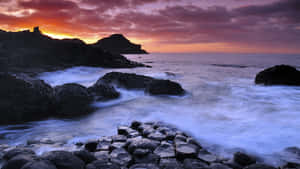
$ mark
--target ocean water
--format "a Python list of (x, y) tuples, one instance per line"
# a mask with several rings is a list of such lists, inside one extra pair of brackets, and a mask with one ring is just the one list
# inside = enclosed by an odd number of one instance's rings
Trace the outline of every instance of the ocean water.
[[(69, 83), (79, 83), (85, 86), (90, 86), (106, 73), (113, 71), (117, 71), (141, 74), (157, 78), (169, 79), (180, 83), (187, 92), (185, 96), (180, 97), (168, 96), (150, 96), (141, 91), (130, 91), (118, 88), (121, 93), (121, 98), (107, 102), (95, 102), (94, 106), (99, 107), (97, 111), (83, 118), (67, 119), (51, 119), (43, 121), (27, 123), (23, 125), (0, 126), (0, 143), (16, 145), (25, 143), (30, 139), (43, 139), (47, 138), (64, 143), (67, 147), (73, 143), (115, 134), (117, 126), (129, 123), (134, 120), (147, 121), (162, 121), (173, 125), (193, 136), (205, 147), (213, 152), (226, 157), (231, 157), (235, 151), (244, 151), (257, 155), (270, 164), (277, 165), (283, 160), (293, 158), (282, 152), (285, 148), (293, 146), (300, 146), (300, 87), (286, 86), (276, 86), (268, 87), (254, 84), (255, 75), (265, 68), (279, 64), (287, 64), (300, 67), (300, 55), (234, 54), (151, 54), (147, 55), (126, 55), (130, 59), (153, 66), (150, 68), (120, 69), (112, 69), (85, 67), (76, 67), (60, 71), (43, 73), (38, 76), (53, 86)], [(46, 151), (50, 149), (45, 148), (38, 151)]]

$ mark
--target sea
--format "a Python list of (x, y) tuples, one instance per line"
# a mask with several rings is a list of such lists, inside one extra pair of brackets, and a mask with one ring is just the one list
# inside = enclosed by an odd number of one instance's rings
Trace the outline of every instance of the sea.
[[(155, 53), (146, 55), (126, 55), (126, 58), (152, 66), (152, 68), (112, 69), (97, 67), (74, 67), (59, 71), (42, 73), (37, 76), (52, 86), (61, 85), (67, 83), (78, 83), (87, 87), (92, 85), (101, 77), (107, 73), (113, 71), (139, 74), (161, 79), (168, 79), (180, 83), (187, 92), (185, 96), (152, 96), (138, 90), (128, 90), (117, 88), (121, 95), (120, 99), (104, 102), (96, 102), (92, 104), (98, 109), (93, 113), (84, 117), (68, 119), (50, 119), (18, 125), (0, 126), (0, 144), (19, 145), (25, 144), (29, 140), (47, 139), (62, 143), (64, 149), (72, 149), (74, 143), (86, 141), (104, 136), (109, 136), (117, 133), (117, 127), (121, 125), (127, 125), (136, 120), (144, 122), (159, 121), (173, 125), (197, 139), (203, 147), (221, 156), (230, 158), (234, 152), (242, 151), (256, 155), (264, 161), (273, 165), (279, 165), (283, 160), (295, 158), (283, 150), (288, 147), (300, 147), (300, 87), (290, 86), (268, 86), (256, 85), (254, 81), (256, 74), (264, 69), (275, 65), (286, 64), (300, 68), (300, 55), (282, 54), (252, 54), (194, 53), (190, 54), (186, 53)], [(35, 150), (40, 154), (46, 151), (54, 150), (63, 148), (49, 145)]]

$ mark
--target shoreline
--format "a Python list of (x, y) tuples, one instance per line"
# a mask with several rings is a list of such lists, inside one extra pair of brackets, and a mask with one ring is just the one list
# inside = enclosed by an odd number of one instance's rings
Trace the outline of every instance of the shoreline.
[[(47, 160), (56, 165), (56, 169), (63, 169), (56, 158), (64, 158), (64, 156), (72, 156), (82, 161), (80, 165), (88, 169), (99, 168), (99, 166), (104, 166), (108, 168), (123, 168), (136, 169), (140, 167), (149, 169), (168, 168), (178, 169), (197, 168), (225, 169), (236, 168), (238, 169), (247, 168), (275, 169), (264, 162), (261, 158), (238, 151), (234, 154), (232, 158), (225, 158), (212, 153), (203, 147), (192, 137), (178, 129), (170, 125), (160, 122), (150, 122), (142, 123), (137, 121), (133, 121), (130, 126), (119, 126), (117, 130), (118, 134), (109, 137), (105, 136), (98, 139), (85, 142), (79, 142), (74, 144), (75, 149), (69, 150), (65, 149), (64, 145), (60, 143), (56, 143), (49, 140), (32, 140), (27, 142), (27, 145), (14, 147), (4, 145), (0, 145), (0, 162), (5, 166), (10, 166), (18, 163), (18, 161), (27, 161), (22, 165), (33, 165), (39, 162)], [(47, 151), (42, 154), (36, 155), (36, 152), (33, 152), (34, 148), (46, 146), (49, 145), (54, 145), (63, 150), (57, 151)], [(287, 162), (277, 168), (288, 168), (299, 167), (300, 163), (293, 161)], [(296, 148), (288, 148), (289, 152), (299, 156), (300, 149)], [(72, 161), (66, 160), (66, 165), (72, 166)], [(7, 154), (13, 154), (9, 159)], [(74, 166), (69, 169), (78, 169)]]

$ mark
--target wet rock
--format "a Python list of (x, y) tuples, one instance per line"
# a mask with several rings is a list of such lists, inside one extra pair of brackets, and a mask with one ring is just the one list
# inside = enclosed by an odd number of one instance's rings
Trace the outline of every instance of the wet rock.
[(31, 154), (27, 155), (21, 154), (13, 157), (9, 160), (3, 165), (2, 169), (19, 169), (23, 167), (26, 163), (31, 162), (35, 159), (34, 158)]
[(110, 162), (104, 162), (101, 160), (97, 160), (91, 163), (86, 166), (86, 169), (121, 169), (118, 165)]
[(148, 136), (148, 138), (154, 140), (161, 141), (166, 139), (166, 136), (159, 132), (153, 132), (155, 133), (150, 133)]
[(217, 161), (217, 156), (213, 155), (207, 151), (205, 150), (199, 150), (199, 152), (197, 156), (197, 158), (203, 161), (208, 163), (212, 163)]
[(85, 165), (85, 164), (81, 159), (69, 152), (61, 151), (54, 151), (47, 153), (44, 156), (43, 154), (43, 158), (52, 162), (57, 168), (58, 169), (84, 169)]
[(104, 83), (101, 81), (97, 81), (94, 85), (88, 88), (88, 92), (93, 96), (95, 97), (97, 101), (109, 100), (118, 98), (120, 95), (120, 93), (116, 91), (114, 87), (108, 84)]
[(183, 163), (185, 169), (204, 169), (208, 168), (208, 165), (200, 160), (196, 159), (185, 159)]
[(246, 166), (256, 163), (256, 159), (253, 157), (241, 152), (236, 152), (234, 155), (234, 159), (233, 157), (234, 162), (236, 162), (238, 164), (242, 166)]
[(158, 155), (161, 158), (170, 158), (175, 157), (175, 151), (174, 147), (170, 144), (166, 143), (163, 143), (155, 149), (154, 154)]
[(139, 149), (135, 149), (133, 153), (133, 155), (137, 157), (141, 157), (145, 156), (150, 153), (150, 150), (148, 149), (143, 149), (137, 148)]
[(115, 142), (110, 145), (110, 150), (119, 149), (117, 148), (122, 148), (126, 147), (127, 143), (125, 142)]
[(197, 155), (198, 150), (197, 149), (194, 145), (190, 144), (181, 144), (177, 146), (176, 147), (176, 157), (180, 159), (191, 158), (195, 158)]
[(288, 65), (278, 65), (264, 70), (256, 75), (255, 82), (256, 84), (273, 85), (292, 85), (299, 86), (300, 84), (300, 71), (293, 67)]
[(0, 92), (0, 124), (5, 124), (18, 123), (46, 118), (52, 115), (53, 109), (53, 89), (47, 84), (44, 81), (31, 78), (27, 76), (16, 76), (5, 73), (0, 73), (0, 85), (1, 83)]
[(250, 165), (244, 168), (245, 169), (275, 169), (277, 168), (264, 164), (253, 164), (251, 165)]
[(56, 166), (49, 161), (45, 160), (39, 160), (31, 162), (25, 164), (21, 169), (57, 169)]
[(289, 147), (285, 149), (285, 151), (296, 155), (300, 157), (300, 148), (296, 147)]
[(159, 167), (157, 165), (153, 164), (136, 164), (132, 166), (128, 169), (159, 169)]
[(131, 162), (132, 158), (131, 156), (125, 149), (121, 148), (120, 149), (116, 149), (112, 151), (110, 155), (111, 157), (111, 162), (117, 164), (121, 166), (126, 166)]
[(180, 163), (174, 158), (167, 158), (165, 159), (161, 159), (159, 165), (160, 168), (163, 169), (183, 169), (183, 165)]
[(99, 152), (95, 152), (94, 155), (98, 161), (101, 160), (105, 162), (109, 161), (110, 158), (109, 151), (97, 151)]
[(133, 129), (137, 130), (138, 128), (142, 123), (137, 121), (134, 121), (132, 122), (130, 127)]
[(93, 110), (90, 104), (92, 103), (93, 99), (93, 98), (89, 93), (85, 87), (78, 84), (65, 84), (61, 86), (58, 86), (54, 88), (55, 92), (56, 108), (58, 117), (59, 116), (66, 116), (83, 115), (88, 113), (92, 111)]
[(91, 153), (85, 150), (80, 150), (82, 151), (75, 151), (73, 154), (79, 158), (87, 164), (92, 162), (96, 160), (97, 160), (95, 156)]
[(129, 133), (134, 132), (136, 132), (134, 130), (129, 127), (125, 126), (119, 126), (118, 129), (118, 134), (121, 135), (127, 136)]
[(209, 166), (211, 169), (233, 169), (228, 166), (220, 163), (219, 163), (214, 163)]
[(99, 141), (97, 147), (97, 151), (108, 151), (110, 149), (111, 145), (111, 139), (103, 139)]
[(160, 144), (160, 142), (144, 138), (136, 138), (135, 140), (135, 138), (131, 140), (131, 142), (128, 147), (129, 152), (134, 152), (135, 149), (148, 149), (152, 151)]
[(134, 163), (147, 163), (158, 164), (159, 160), (160, 159), (158, 155), (151, 153), (146, 154), (148, 155), (142, 156), (134, 156)]
[(98, 141), (89, 141), (89, 142), (85, 144), (85, 149), (91, 152), (95, 152), (97, 148), (98, 144)]
[(114, 135), (116, 136), (112, 136), (111, 138), (113, 142), (126, 142), (127, 138), (126, 136), (122, 135)]
[(114, 72), (110, 72), (112, 73), (108, 73), (100, 79), (99, 80), (99, 81), (110, 84), (112, 83), (118, 85), (116, 86), (122, 87), (128, 89), (139, 89), (154, 95), (180, 95), (184, 94), (184, 90), (182, 88), (178, 83), (170, 81), (171, 80), (164, 80), (154, 79), (154, 78), (141, 75), (126, 73)]
[(25, 148), (17, 148), (13, 149), (5, 153), (3, 157), (5, 160), (9, 160), (14, 157), (20, 155), (27, 155), (34, 156), (35, 154), (35, 152), (33, 150)]
[(147, 86), (146, 91), (149, 93), (153, 95), (182, 95), (184, 94), (184, 90), (183, 89), (178, 83), (170, 81), (171, 80), (154, 80)]

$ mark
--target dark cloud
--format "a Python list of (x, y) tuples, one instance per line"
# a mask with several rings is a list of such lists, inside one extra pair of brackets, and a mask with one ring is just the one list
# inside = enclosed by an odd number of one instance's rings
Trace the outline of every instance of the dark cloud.
[[(175, 43), (189, 44), (198, 43), (226, 43), (249, 46), (262, 46), (272, 48), (283, 47), (297, 49), (300, 44), (300, 0), (282, 0), (270, 3), (257, 5), (250, 5), (234, 8), (230, 8), (223, 6), (219, 6), (201, 7), (200, 1), (197, 1), (192, 4), (170, 4), (153, 11), (143, 8), (143, 5), (150, 5), (164, 2), (179, 1), (173, 0), (111, 0), (107, 1), (97, 0), (84, 0), (80, 1), (58, 0), (40, 0), (22, 1), (18, 2), (20, 9), (34, 9), (35, 13), (21, 17), (10, 16), (5, 14), (0, 14), (0, 25), (23, 26), (44, 25), (53, 30), (72, 33), (75, 35), (91, 34), (105, 36), (110, 33), (121, 33), (140, 38), (145, 38), (150, 37), (157, 40), (156, 43), (166, 43), (170, 44)], [(106, 12), (111, 9), (118, 11), (113, 15)]]

